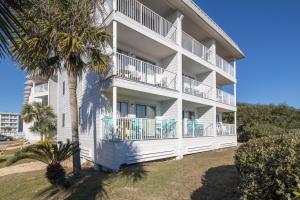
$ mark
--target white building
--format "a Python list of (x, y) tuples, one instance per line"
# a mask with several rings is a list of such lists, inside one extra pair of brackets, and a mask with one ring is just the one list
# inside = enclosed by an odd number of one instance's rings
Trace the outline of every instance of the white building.
[[(0, 134), (10, 135), (14, 136), (18, 134), (20, 132), (22, 132), (22, 124), (20, 114), (11, 112), (0, 112)], [(11, 129), (9, 132), (5, 129), (9, 128)]]
[[(55, 113), (57, 113), (58, 98), (57, 97), (57, 77), (52, 77), (51, 79), (47, 80), (39, 78), (37, 78), (33, 79), (28, 76), (27, 76), (25, 81), (24, 96), (24, 104), (30, 103), (37, 102), (48, 105), (52, 107)], [(23, 131), (27, 140), (32, 143), (36, 142), (40, 140), (40, 135), (35, 133), (30, 132), (29, 129), (33, 124), (34, 123), (27, 123), (23, 122)]]
[[(116, 170), (123, 164), (127, 164), (174, 157), (180, 159), (184, 155), (237, 145), (236, 125), (222, 123), (222, 112), (233, 112), (236, 120), (236, 61), (244, 57), (243, 53), (228, 35), (191, 0), (174, 0), (170, 1), (152, 0), (108, 0), (103, 4), (106, 11), (105, 20), (101, 20), (107, 27), (107, 31), (113, 36), (109, 48), (113, 52), (112, 65), (107, 74), (103, 75), (87, 72), (78, 80), (78, 102), (81, 155), (84, 159), (90, 160), (104, 167)], [(51, 94), (47, 94), (49, 104), (56, 108), (58, 119), (58, 140), (64, 141), (71, 136), (71, 132), (69, 98), (66, 72), (57, 75), (57, 80), (53, 81), (54, 90), (53, 105), (50, 100)], [(27, 99), (36, 98), (33, 86)], [(233, 94), (224, 91), (223, 87), (228, 85), (232, 88)], [(51, 91), (50, 87), (48, 82), (48, 91)]]

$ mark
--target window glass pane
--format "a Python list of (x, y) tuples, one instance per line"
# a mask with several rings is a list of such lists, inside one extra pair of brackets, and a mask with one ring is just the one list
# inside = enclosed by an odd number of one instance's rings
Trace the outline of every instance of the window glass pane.
[(117, 102), (118, 115), (121, 117), (127, 117), (128, 113), (128, 103), (126, 102)]
[(147, 112), (146, 110), (147, 118), (149, 118), (154, 119), (156, 115), (156, 108), (152, 106), (147, 106)]
[(144, 105), (136, 105), (136, 117), (139, 118), (145, 118), (146, 116), (146, 106)]

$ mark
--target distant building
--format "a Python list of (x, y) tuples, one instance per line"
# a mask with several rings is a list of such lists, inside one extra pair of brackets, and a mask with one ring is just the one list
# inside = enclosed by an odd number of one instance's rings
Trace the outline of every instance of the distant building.
[(12, 129), (9, 132), (11, 133), (15, 133), (22, 132), (23, 130), (22, 128), (23, 126), (21, 117), (19, 113), (5, 112), (0, 112), (0, 133), (5, 133), (9, 131), (5, 130), (8, 128)]

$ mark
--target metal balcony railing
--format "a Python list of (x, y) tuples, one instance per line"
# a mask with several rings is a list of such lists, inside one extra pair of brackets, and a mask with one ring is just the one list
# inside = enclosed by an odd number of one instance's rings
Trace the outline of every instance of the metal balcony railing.
[(114, 133), (112, 117), (104, 117), (102, 120), (103, 135), (103, 139), (108, 140), (118, 141), (131, 140), (146, 140), (165, 139), (169, 139), (176, 138), (176, 119), (167, 119), (161, 120), (141, 118), (117, 118), (116, 123), (116, 128)]
[(229, 105), (234, 106), (236, 105), (235, 101), (235, 97), (231, 94), (224, 91), (220, 89), (217, 89), (217, 94), (216, 92), (217, 97), (216, 95), (217, 101), (218, 101), (225, 104)]
[(117, 53), (117, 64), (115, 70), (116, 75), (121, 77), (124, 78), (139, 82), (141, 82), (149, 84), (160, 87), (176, 90), (177, 76), (177, 74), (169, 71), (161, 67), (159, 67), (149, 63), (123, 54)]
[(212, 90), (213, 92), (212, 87), (211, 87), (200, 82), (196, 80), (190, 78), (186, 76), (183, 76), (182, 78), (183, 88), (183, 92), (189, 94), (203, 98), (209, 99), (213, 99)]
[(217, 123), (217, 136), (232, 136), (236, 135), (236, 128), (235, 124), (218, 123)]

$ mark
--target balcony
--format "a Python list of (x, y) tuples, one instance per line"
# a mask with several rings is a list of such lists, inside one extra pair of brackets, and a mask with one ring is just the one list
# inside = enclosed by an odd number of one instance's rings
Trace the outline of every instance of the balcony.
[(228, 74), (233, 77), (235, 77), (235, 70), (233, 65), (228, 62), (218, 55), (216, 55), (216, 66), (226, 73), (227, 74)]
[(183, 31), (182, 32), (182, 46), (183, 48), (197, 56), (210, 63), (213, 64), (213, 52), (211, 51), (205, 46), (189, 35)]
[(235, 97), (233, 95), (226, 92), (222, 90), (218, 89), (217, 90), (216, 97), (218, 102), (233, 106), (236, 106)]
[(198, 120), (189, 120), (185, 119), (183, 122), (183, 137), (186, 138), (204, 137), (210, 136), (214, 136), (213, 129), (213, 124), (210, 124), (202, 123)]
[(103, 133), (103, 139), (113, 141), (123, 141), (130, 140), (128, 141), (141, 140), (152, 140), (167, 139), (171, 139), (176, 138), (176, 119), (165, 119), (161, 120), (141, 118), (118, 118), (116, 121), (116, 132), (113, 131), (113, 122), (111, 117), (104, 117), (102, 121)]
[(37, 83), (34, 88), (34, 92), (35, 96), (41, 96), (48, 95), (48, 83), (44, 83), (46, 84), (41, 84), (37, 85)]
[[(221, 69), (222, 71), (234, 78), (235, 78), (235, 71), (234, 66), (218, 55), (213, 53), (213, 52), (209, 50), (206, 46), (202, 44), (191, 36), (186, 33), (183, 30), (182, 33), (182, 47), (186, 50), (201, 58), (209, 63), (214, 65)], [(215, 60), (213, 60), (214, 58), (215, 56)]]
[(221, 123), (217, 123), (217, 136), (235, 136), (236, 134), (236, 128), (235, 124), (229, 124)]
[(182, 82), (183, 84), (183, 91), (184, 93), (199, 97), (207, 99), (213, 99), (212, 92), (213, 91), (211, 87), (204, 84), (196, 80), (190, 78), (186, 76), (183, 76)]
[(117, 64), (114, 70), (115, 75), (130, 80), (143, 83), (149, 84), (154, 86), (176, 90), (176, 83), (177, 77), (176, 73), (171, 72), (161, 67), (156, 66), (149, 63), (123, 54), (117, 53)]
[[(153, 31), (168, 40), (174, 43), (176, 43), (176, 31), (177, 29), (175, 25), (174, 25), (166, 19), (159, 15), (158, 14), (139, 2), (140, 1), (132, 0), (116, 0), (116, 11), (117, 11), (137, 22), (147, 28)], [(111, 6), (106, 6), (112, 8), (113, 3), (113, 0), (107, 0), (106, 4)]]

